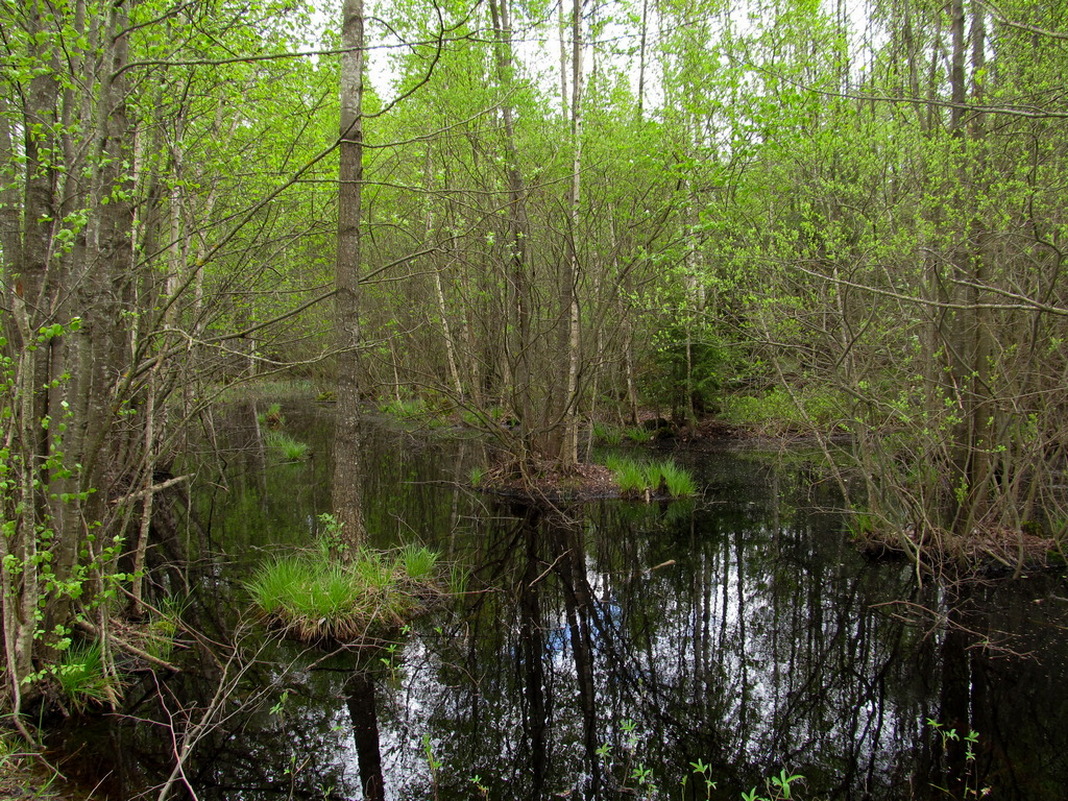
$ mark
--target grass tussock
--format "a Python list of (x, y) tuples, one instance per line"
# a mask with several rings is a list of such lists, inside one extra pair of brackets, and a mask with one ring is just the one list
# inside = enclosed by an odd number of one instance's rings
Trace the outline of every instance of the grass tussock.
[(270, 452), (282, 461), (295, 462), (306, 460), (310, 454), (310, 449), (308, 444), (295, 439), (283, 431), (275, 430), (266, 430), (264, 437), (265, 444)]
[(650, 442), (656, 437), (655, 431), (638, 426), (623, 427), (604, 422), (594, 422), (592, 428), (592, 435), (597, 442), (611, 446), (618, 446), (628, 442), (640, 444)]
[(606, 466), (611, 470), (619, 489), (622, 498), (680, 498), (691, 497), (697, 493), (697, 485), (691, 474), (672, 460), (644, 463), (628, 458), (615, 457), (607, 460)]
[(80, 711), (114, 700), (118, 696), (119, 687), (116, 679), (105, 668), (101, 643), (95, 640), (90, 642), (76, 643), (63, 653), (55, 673), (60, 692)]
[(268, 407), (257, 415), (257, 419), (260, 426), (265, 427), (271, 430), (279, 430), (284, 427), (286, 421), (280, 403), (275, 402), (268, 405)]
[(398, 552), (388, 554), (362, 548), (352, 559), (343, 562), (324, 558), (323, 550), (275, 558), (261, 566), (246, 585), (254, 602), (272, 622), (302, 642), (332, 641), (348, 643), (382, 636), (399, 627), (416, 615), (431, 598), (441, 594), (437, 580), (437, 554), (419, 546), (407, 546)]

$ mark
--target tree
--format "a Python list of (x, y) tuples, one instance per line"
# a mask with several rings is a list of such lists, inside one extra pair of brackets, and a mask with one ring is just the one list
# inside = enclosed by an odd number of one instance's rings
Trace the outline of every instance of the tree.
[[(256, 120), (252, 106), (283, 85), (292, 86), (295, 105), (316, 101), (314, 71), (285, 66), (300, 11), (267, 5), (174, 6), (146, 1), (138, 3), (6, 6), (1, 12), (4, 62), (13, 66), (0, 85), (0, 144), (7, 158), (2, 175), (3, 338), (2, 519), (3, 640), (8, 669), (4, 676), (16, 715), (48, 683), (57, 655), (79, 635), (98, 638), (111, 671), (114, 648), (134, 648), (110, 630), (118, 593), (129, 590), (133, 615), (143, 613), (148, 538), (174, 539), (158, 512), (168, 501), (167, 491), (188, 477), (170, 475), (184, 424), (207, 411), (207, 402), (227, 383), (271, 367), (274, 333), (287, 334), (288, 321), (314, 300), (314, 292), (294, 281), (277, 293), (264, 292), (264, 268), (285, 252), (275, 226), (307, 224), (298, 213), (287, 215), (271, 205), (321, 160), (309, 144), (311, 130), (279, 149), (274, 134), (287, 123)], [(251, 156), (256, 150), (282, 153), (279, 173), (243, 173), (230, 168), (240, 150)], [(290, 190), (294, 211), (305, 202)]]
[(337, 362), (337, 403), (333, 486), (335, 515), (340, 525), (346, 553), (351, 554), (364, 536), (363, 527), (360, 458), (360, 387), (358, 358), (361, 341), (359, 325), (359, 299), (363, 138), (362, 115), (363, 91), (363, 0), (345, 0), (342, 11), (341, 115), (338, 147), (340, 156), (335, 315)]

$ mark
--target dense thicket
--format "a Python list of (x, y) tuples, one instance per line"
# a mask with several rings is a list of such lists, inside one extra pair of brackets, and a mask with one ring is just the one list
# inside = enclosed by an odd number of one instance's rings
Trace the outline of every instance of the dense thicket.
[(145, 548), (153, 535), (153, 508), (187, 429), (225, 385), (280, 367), (326, 377), (340, 364), (362, 396), (415, 400), (460, 413), (498, 436), (525, 475), (581, 459), (581, 432), (592, 419), (634, 420), (643, 405), (685, 422), (745, 395), (751, 407), (780, 405), (819, 434), (850, 433), (846, 450), (824, 438), (828, 459), (853, 466), (840, 482), (864, 527), (890, 532), (918, 557), (932, 543), (1041, 528), (1062, 534), (1068, 316), (1063, 271), (1067, 20), (1055, 3), (901, 0), (872, 4), (863, 20), (848, 5), (796, 0), (546, 4), (505, 0), (437, 5), (420, 0), (377, 9), (368, 30), (370, 83), (398, 101), (384, 107), (373, 91), (363, 101), (361, 166), (340, 187), (358, 186), (359, 364), (348, 341), (336, 357), (330, 315), (337, 237), (340, 47), (339, 10), (288, 3), (32, 2), (0, 5), (0, 247), (3, 274), (3, 628), (9, 695), (33, 694), (76, 625), (104, 634), (119, 591), (140, 611)]

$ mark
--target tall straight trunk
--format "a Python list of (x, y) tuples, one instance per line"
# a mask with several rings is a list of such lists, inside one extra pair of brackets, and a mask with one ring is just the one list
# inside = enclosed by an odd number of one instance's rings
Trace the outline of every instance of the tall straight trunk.
[[(971, 532), (982, 516), (996, 501), (995, 490), (990, 481), (992, 456), (995, 446), (993, 441), (995, 409), (991, 398), (991, 356), (993, 351), (991, 311), (982, 307), (988, 300), (983, 289), (989, 282), (990, 257), (987, 251), (987, 229), (978, 209), (973, 209), (973, 216), (969, 219), (966, 243), (969, 253), (968, 298), (967, 359), (972, 381), (968, 411), (968, 437), (969, 453), (967, 479), (970, 492), (965, 516), (961, 526), (964, 533)], [(968, 197), (975, 197), (982, 189), (986, 164), (983, 151), (985, 131), (983, 114), (972, 112), (967, 125), (968, 150), (964, 178)], [(986, 40), (983, 8), (978, 4), (972, 6), (971, 99), (975, 105), (982, 105)], [(1018, 526), (1020, 521), (1011, 521)]]
[[(2, 563), (2, 613), (5, 674), (13, 720), (30, 742), (34, 741), (19, 718), (23, 698), (34, 693), (33, 685), (25, 683), (34, 669), (35, 646), (43, 588), (37, 551), (39, 527), (47, 526), (48, 512), (39, 484), (41, 475), (39, 467), (47, 457), (47, 443), (40, 423), (47, 411), (48, 357), (52, 347), (38, 347), (35, 335), (49, 307), (49, 269), (51, 262), (52, 221), (58, 216), (54, 188), (58, 176), (50, 155), (57, 146), (56, 125), (60, 92), (54, 69), (38, 69), (20, 96), (21, 123), (13, 128), (23, 134), (24, 178), (20, 226), (17, 210), (5, 217), (9, 226), (4, 232), (5, 307), (11, 310), (3, 316), (3, 329), (14, 372), (3, 388), (10, 398), (11, 416), (4, 428), (2, 446), (8, 454), (2, 469), (8, 483), (8, 491), (0, 495), (4, 517), (14, 524), (0, 540)], [(48, 52), (48, 24), (40, 6), (32, 3), (25, 11), (29, 34), (28, 61), (55, 65), (55, 55)], [(5, 201), (14, 201), (13, 192), (5, 192)], [(10, 564), (20, 565), (17, 571), (6, 568)], [(13, 140), (4, 144), (13, 153)], [(15, 158), (5, 164), (14, 169)]]
[(569, 250), (561, 283), (561, 310), (567, 317), (567, 339), (562, 352), (566, 357), (565, 371), (567, 382), (561, 401), (562, 442), (556, 457), (563, 465), (572, 465), (578, 462), (578, 387), (581, 341), (579, 295), (579, 233), (581, 186), (583, 113), (582, 99), (583, 87), (583, 45), (582, 0), (573, 0), (572, 37), (572, 82), (571, 127), (572, 169), (570, 191)]
[(508, 286), (508, 320), (512, 335), (505, 340), (507, 368), (511, 375), (511, 386), (505, 388), (508, 410), (518, 418), (520, 431), (518, 460), (523, 471), (528, 467), (534, 449), (530, 437), (535, 426), (532, 394), (530, 360), (532, 354), (531, 291), (527, 260), (526, 186), (520, 168), (514, 125), (514, 116), (510, 97), (513, 81), (512, 49), (510, 11), (507, 0), (490, 0), (491, 19), (495, 30), (495, 57), (499, 83), (505, 96), (500, 108), (505, 140), (505, 151), (508, 188), (508, 209), (507, 214), (509, 263), (507, 280)]
[[(21, 251), (21, 223), (19, 209), (20, 203), (15, 176), (2, 175), (0, 179), (0, 250), (2, 254), (0, 261), (0, 286), (10, 286), (10, 277), (17, 271), (18, 255)], [(7, 99), (0, 92), (0, 165), (5, 165), (2, 169), (14, 171), (17, 162), (13, 136), (13, 127), (10, 119)]]
[(644, 111), (644, 100), (646, 80), (647, 56), (648, 6), (648, 0), (642, 0), (642, 8), (639, 53), (639, 75), (637, 91), (638, 97), (637, 111), (639, 120), (643, 119)]
[(566, 19), (565, 4), (562, 0), (558, 5), (558, 26), (559, 62), (561, 110), (562, 116), (566, 118), (568, 114), (569, 99), (568, 86), (568, 57), (566, 43), (566, 36), (567, 28)]
[(351, 555), (365, 536), (362, 508), (361, 433), (359, 370), (359, 283), (363, 131), (362, 124), (364, 8), (362, 0), (344, 0), (342, 11), (342, 48), (340, 86), (341, 115), (339, 137), (340, 158), (337, 259), (336, 264), (335, 334), (337, 354), (337, 398), (333, 484), (333, 507), (336, 520), (341, 524), (342, 556)]
[[(435, 263), (429, 266), (434, 286), (434, 293), (443, 340), (449, 377), (458, 402), (463, 400), (464, 392), (456, 354), (456, 343), (448, 316), (448, 312), (439, 265)], [(429, 244), (434, 234), (434, 217), (431, 193), (433, 188), (433, 161), (430, 143), (427, 143), (424, 168), (424, 243)]]

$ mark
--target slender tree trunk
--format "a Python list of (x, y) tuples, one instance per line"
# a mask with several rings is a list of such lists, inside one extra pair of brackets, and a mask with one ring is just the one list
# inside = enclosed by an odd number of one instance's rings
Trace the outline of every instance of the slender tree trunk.
[(521, 469), (525, 471), (530, 465), (534, 450), (530, 432), (535, 427), (530, 362), (533, 349), (531, 316), (530, 279), (527, 262), (527, 247), (526, 186), (520, 169), (510, 94), (513, 76), (510, 10), (507, 0), (490, 0), (491, 19), (495, 30), (495, 55), (499, 83), (506, 96), (500, 110), (504, 129), (508, 184), (508, 250), (510, 258), (507, 295), (509, 326), (514, 335), (505, 338), (506, 368), (511, 374), (511, 386), (506, 386), (506, 400), (510, 413), (517, 417), (520, 431), (517, 456)]
[(363, 45), (363, 0), (345, 0), (342, 11), (341, 114), (339, 141), (340, 160), (338, 226), (338, 247), (336, 268), (335, 333), (337, 356), (337, 411), (334, 450), (333, 504), (335, 519), (342, 525), (341, 534), (345, 547), (341, 556), (351, 555), (365, 536), (362, 510), (361, 431), (359, 368), (359, 280), (361, 233), (362, 146)]
[(567, 320), (567, 338), (563, 352), (566, 356), (566, 386), (561, 401), (562, 444), (554, 455), (565, 466), (578, 463), (578, 427), (579, 375), (581, 351), (581, 321), (578, 291), (580, 268), (578, 235), (580, 220), (583, 116), (583, 51), (582, 0), (573, 0), (572, 37), (572, 82), (571, 127), (572, 166), (570, 194), (569, 249), (561, 284), (561, 309)]
[(639, 77), (637, 90), (638, 98), (638, 115), (639, 121), (644, 117), (644, 100), (646, 79), (647, 59), (648, 6), (649, 0), (642, 0), (642, 7), (639, 54)]
[[(449, 321), (448, 312), (438, 260), (434, 259), (430, 266), (434, 289), (434, 293), (444, 345), (449, 376), (457, 402), (463, 401), (464, 392), (456, 355), (456, 343)], [(428, 142), (426, 151), (424, 169), (424, 241), (428, 246), (434, 235), (434, 218), (431, 193), (433, 188), (433, 163), (431, 147)]]

